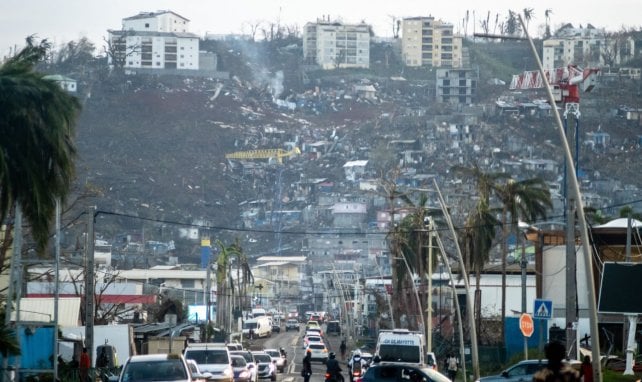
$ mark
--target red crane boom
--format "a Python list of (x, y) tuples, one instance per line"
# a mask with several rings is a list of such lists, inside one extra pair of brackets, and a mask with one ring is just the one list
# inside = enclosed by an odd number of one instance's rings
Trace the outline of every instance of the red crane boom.
[[(566, 67), (556, 68), (552, 70), (545, 70), (544, 74), (549, 83), (552, 87), (556, 102), (564, 104), (571, 103), (579, 103), (580, 98), (579, 93), (580, 89), (585, 92), (590, 92), (594, 87), (596, 83), (596, 78), (595, 74), (599, 72), (599, 69), (593, 68), (582, 69), (576, 65), (569, 65)], [(544, 81), (539, 71), (526, 71), (521, 74), (514, 75), (510, 85), (510, 90), (542, 88), (544, 85)]]

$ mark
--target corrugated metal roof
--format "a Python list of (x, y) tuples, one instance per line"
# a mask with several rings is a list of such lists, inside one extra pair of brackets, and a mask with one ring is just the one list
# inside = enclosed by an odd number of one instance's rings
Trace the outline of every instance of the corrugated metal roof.
[[(54, 298), (21, 298), (20, 303), (20, 321), (45, 322), (53, 322), (54, 318)], [(81, 301), (80, 297), (71, 297), (69, 298), (59, 298), (58, 307), (58, 322), (61, 327), (69, 327), (78, 326), (80, 321), (80, 307)], [(16, 321), (16, 312), (12, 312), (12, 321)]]

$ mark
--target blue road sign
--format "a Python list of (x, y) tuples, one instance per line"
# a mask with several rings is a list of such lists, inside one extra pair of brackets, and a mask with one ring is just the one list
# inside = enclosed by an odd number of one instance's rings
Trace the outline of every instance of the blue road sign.
[(536, 319), (552, 319), (552, 300), (535, 299), (534, 303), (533, 318)]

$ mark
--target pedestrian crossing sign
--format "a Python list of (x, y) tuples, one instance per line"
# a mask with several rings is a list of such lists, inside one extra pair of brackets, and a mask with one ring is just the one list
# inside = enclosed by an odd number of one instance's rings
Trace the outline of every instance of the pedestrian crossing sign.
[(533, 318), (538, 319), (552, 319), (552, 300), (535, 299), (534, 303)]

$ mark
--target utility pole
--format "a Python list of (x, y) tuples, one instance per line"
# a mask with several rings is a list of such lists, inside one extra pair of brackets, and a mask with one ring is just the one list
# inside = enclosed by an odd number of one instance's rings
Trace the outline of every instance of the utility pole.
[[(14, 234), (13, 248), (11, 256), (10, 278), (5, 308), (5, 327), (9, 328), (11, 325), (11, 319), (13, 307), (13, 300), (15, 295), (16, 305), (16, 316), (15, 329), (19, 321), (19, 307), (21, 283), (21, 275), (22, 263), (21, 259), (22, 243), (22, 211), (19, 203), (15, 203)], [(9, 364), (9, 357), (3, 357), (3, 370), (7, 371)], [(4, 372), (0, 374), (0, 379), (5, 380), (8, 373)], [(14, 362), (19, 365), (19, 356), (17, 356)], [(17, 341), (19, 341), (19, 336), (15, 333)]]
[(212, 261), (211, 250), (211, 243), (209, 237), (201, 239), (201, 247), (202, 265), (206, 265), (206, 321), (207, 325), (206, 334), (206, 342), (209, 342), (209, 337), (211, 321), (211, 307), (212, 303), (211, 298), (211, 270), (212, 266), (211, 259)]
[(55, 241), (54, 248), (55, 252), (54, 273), (54, 330), (53, 359), (54, 381), (58, 380), (58, 336), (59, 314), (59, 274), (60, 252), (60, 240), (61, 218), (61, 213), (60, 198), (56, 199), (55, 214)]
[[(565, 304), (566, 340), (566, 345), (567, 354), (573, 354), (575, 336), (575, 323), (577, 320), (576, 310), (577, 302), (576, 277), (577, 259), (575, 241), (575, 215), (576, 211), (575, 206), (575, 197), (572, 185), (568, 180), (573, 173), (577, 174), (576, 163), (568, 163), (565, 159), (565, 174), (564, 179), (565, 185), (566, 201), (566, 254), (565, 263), (566, 267), (565, 278), (565, 284), (566, 300)], [(567, 112), (564, 115), (564, 133), (568, 138), (568, 123)], [(578, 147), (576, 146), (575, 158), (577, 158), (577, 151)], [(575, 134), (578, 134), (577, 128)]]
[(85, 347), (87, 348), (89, 359), (93, 361), (94, 328), (95, 300), (94, 302), (95, 292), (94, 269), (94, 227), (96, 206), (90, 206), (87, 211), (88, 216), (87, 225), (86, 250), (85, 257), (86, 261), (85, 268), (85, 318)]
[(427, 295), (428, 293), (427, 305), (426, 336), (426, 340), (427, 352), (432, 352), (432, 277), (433, 271), (432, 267), (433, 257), (433, 233), (434, 229), (432, 217), (429, 217), (428, 252), (428, 288)]

